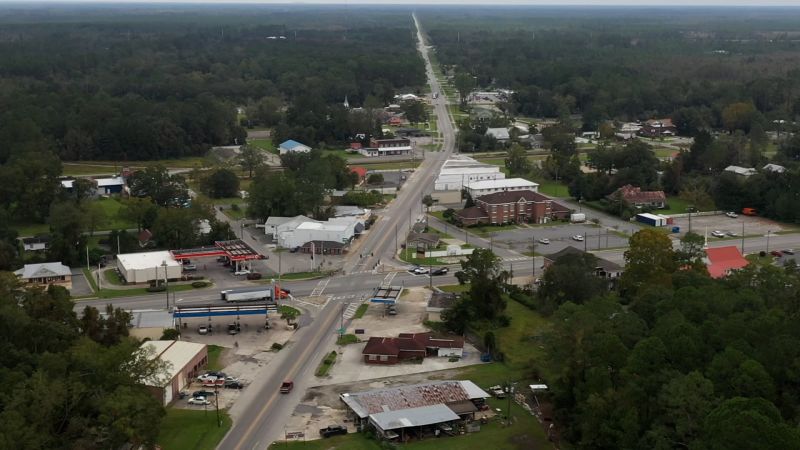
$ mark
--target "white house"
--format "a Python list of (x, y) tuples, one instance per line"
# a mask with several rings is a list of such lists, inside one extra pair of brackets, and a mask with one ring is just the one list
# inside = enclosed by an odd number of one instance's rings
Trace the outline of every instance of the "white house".
[(465, 188), (473, 199), (483, 195), (493, 194), (497, 192), (510, 191), (526, 190), (538, 192), (539, 184), (530, 181), (522, 178), (510, 178), (508, 179), (485, 180), (469, 182), (465, 184)]
[(174, 279), (180, 278), (182, 273), (182, 264), (174, 259), (173, 255), (168, 251), (156, 251), (152, 252), (148, 252), (124, 254), (117, 255), (117, 267), (124, 279), (129, 283), (144, 283), (155, 280)]
[(56, 285), (71, 289), (72, 285), (71, 280), (71, 269), (59, 262), (50, 262), (52, 263), (26, 264), (23, 268), (13, 272), (23, 283), (28, 284), (42, 286)]
[(459, 191), (468, 183), (473, 181), (490, 180), (497, 180), (505, 178), (505, 174), (500, 171), (500, 167), (493, 165), (480, 162), (468, 157), (462, 156), (458, 156), (446, 161), (443, 165), (435, 182), (435, 191)]
[(123, 177), (117, 176), (118, 177), (103, 178), (99, 178), (94, 180), (97, 186), (96, 191), (96, 195), (103, 195), (120, 194), (123, 192), (125, 185), (125, 181)]
[(724, 171), (733, 173), (740, 176), (748, 177), (756, 174), (758, 172), (753, 168), (748, 168), (732, 165), (725, 168)]
[(784, 173), (787, 169), (783, 166), (771, 163), (767, 163), (763, 168), (764, 171), (768, 171), (774, 173)]
[(641, 130), (642, 126), (640, 124), (631, 122), (632, 123), (624, 123), (620, 126), (615, 134), (617, 137), (626, 140), (631, 139), (637, 136), (637, 133)]
[(308, 153), (311, 151), (311, 147), (308, 146), (293, 140), (287, 140), (279, 145), (279, 154), (284, 155), (288, 153)]
[(510, 138), (509, 130), (506, 128), (487, 128), (485, 135), (488, 136), (492, 136), (499, 142), (507, 142)]

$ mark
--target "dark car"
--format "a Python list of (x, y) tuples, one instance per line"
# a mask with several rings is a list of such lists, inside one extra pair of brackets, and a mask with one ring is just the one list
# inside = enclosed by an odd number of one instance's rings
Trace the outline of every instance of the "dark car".
[(259, 280), (262, 278), (262, 274), (257, 272), (252, 272), (254, 273), (247, 274), (246, 278), (248, 279), (246, 280)]
[(444, 275), (448, 273), (449, 271), (450, 270), (446, 267), (441, 267), (443, 268), (438, 268), (433, 270), (431, 273), (431, 275), (436, 276), (440, 275)]
[(233, 381), (226, 381), (224, 385), (225, 388), (236, 389), (240, 389), (244, 388), (244, 384), (237, 380)]
[(325, 428), (320, 429), (320, 435), (324, 438), (326, 438), (338, 435), (344, 435), (348, 433), (346, 427), (339, 425), (332, 425)]
[(199, 391), (195, 391), (192, 395), (192, 397), (211, 397), (215, 395), (216, 394), (212, 391), (201, 390)]

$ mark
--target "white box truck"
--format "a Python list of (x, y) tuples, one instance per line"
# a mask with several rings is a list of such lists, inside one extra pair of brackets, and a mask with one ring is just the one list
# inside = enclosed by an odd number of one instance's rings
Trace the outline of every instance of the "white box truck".
[(586, 215), (583, 213), (572, 213), (570, 217), (570, 222), (575, 223), (585, 222), (586, 220)]

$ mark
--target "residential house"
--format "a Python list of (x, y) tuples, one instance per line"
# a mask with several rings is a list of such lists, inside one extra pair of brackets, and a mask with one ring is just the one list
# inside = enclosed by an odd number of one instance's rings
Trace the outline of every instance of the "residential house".
[(777, 164), (769, 163), (762, 168), (762, 169), (769, 172), (774, 173), (783, 173), (787, 170), (786, 169), (785, 167)]
[(644, 125), (642, 125), (638, 132), (639, 135), (652, 138), (659, 137), (673, 136), (677, 134), (677, 129), (670, 118), (664, 118), (662, 119), (653, 119), (646, 121)]
[(26, 264), (23, 268), (13, 272), (24, 284), (34, 286), (41, 286), (46, 287), (52, 285), (61, 286), (71, 290), (72, 286), (72, 274), (70, 268), (59, 262), (52, 262), (48, 263)]
[(444, 162), (436, 179), (434, 187), (435, 191), (461, 191), (469, 183), (475, 181), (505, 179), (505, 174), (501, 171), (499, 166), (483, 163), (469, 157), (458, 155)]
[(627, 140), (636, 137), (642, 126), (637, 123), (624, 123), (620, 125), (614, 135), (620, 139)]
[(367, 169), (363, 167), (359, 166), (352, 166), (351, 168), (350, 166), (350, 171), (355, 174), (358, 178), (358, 180), (356, 184), (361, 184), (366, 179), (367, 173)]
[(485, 133), (486, 136), (490, 136), (494, 137), (497, 142), (504, 143), (510, 141), (510, 136), (508, 128), (488, 128)]
[(279, 154), (284, 155), (290, 153), (308, 153), (311, 151), (311, 147), (296, 141), (292, 140), (287, 140), (279, 145)]
[(748, 261), (743, 257), (738, 247), (734, 246), (723, 246), (725, 247), (705, 248), (706, 257), (705, 259), (708, 271), (712, 278), (722, 278), (730, 274), (734, 271), (742, 268), (748, 265)]
[(410, 233), (406, 241), (407, 247), (421, 251), (425, 251), (434, 249), (440, 244), (440, 235), (436, 233), (426, 233)]
[(412, 143), (408, 138), (379, 139), (371, 138), (369, 148), (361, 148), (359, 151), (362, 155), (370, 157), (385, 156), (410, 155), (413, 150)]
[(486, 195), (476, 198), (474, 208), (467, 208), (457, 212), (456, 216), (462, 225), (468, 226), (483, 223), (495, 224), (514, 223), (545, 223), (557, 219), (566, 220), (569, 216), (570, 210), (539, 193), (527, 190), (519, 191), (504, 191)]
[(125, 189), (125, 179), (121, 176), (115, 176), (117, 177), (103, 178), (98, 178), (93, 181), (96, 183), (96, 195), (109, 195), (122, 194)]
[(637, 208), (655, 208), (662, 209), (666, 207), (666, 197), (664, 191), (642, 191), (640, 187), (635, 187), (631, 185), (626, 185), (621, 187), (607, 197), (610, 199), (617, 199), (619, 196), (626, 203)]
[[(602, 278), (606, 278), (612, 280), (619, 278), (624, 270), (624, 267), (618, 264), (599, 257), (595, 255), (596, 259), (595, 275)], [(543, 266), (545, 270), (555, 263), (560, 258), (567, 255), (582, 255), (588, 253), (573, 246), (568, 246), (563, 249), (552, 254), (544, 256)]]
[(24, 251), (43, 251), (48, 249), (50, 240), (49, 236), (37, 236), (35, 237), (30, 237), (22, 238), (21, 240)]
[(483, 195), (493, 194), (497, 192), (529, 190), (529, 191), (538, 192), (539, 184), (530, 181), (522, 178), (505, 178), (507, 179), (471, 181), (465, 184), (465, 188), (468, 194), (474, 199)]
[(725, 167), (724, 171), (727, 172), (733, 173), (740, 176), (747, 177), (757, 174), (756, 168), (748, 168), (732, 165)]

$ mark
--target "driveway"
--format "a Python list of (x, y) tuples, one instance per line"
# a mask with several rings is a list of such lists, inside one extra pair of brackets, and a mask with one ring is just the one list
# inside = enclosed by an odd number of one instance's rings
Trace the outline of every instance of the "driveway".
[(86, 279), (85, 275), (83, 273), (82, 268), (71, 268), (72, 274), (72, 288), (70, 292), (73, 297), (78, 297), (89, 296), (94, 294), (94, 292)]

